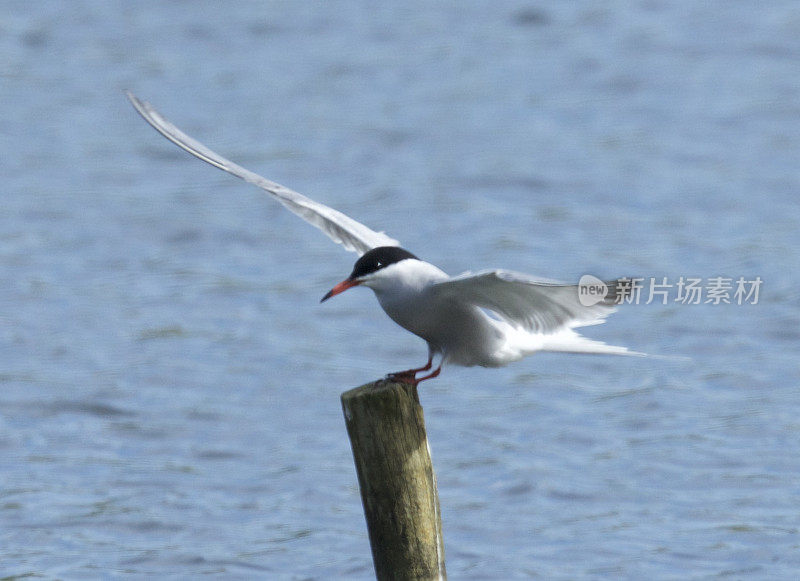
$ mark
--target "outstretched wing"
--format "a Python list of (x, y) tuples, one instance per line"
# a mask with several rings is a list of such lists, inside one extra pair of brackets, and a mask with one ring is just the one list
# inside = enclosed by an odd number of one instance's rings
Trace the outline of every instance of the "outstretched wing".
[(523, 274), (502, 270), (493, 270), (474, 273), (466, 273), (435, 284), (431, 288), (431, 292), (442, 298), (474, 305), (491, 311), (510, 323), (531, 332), (542, 333), (551, 333), (564, 329), (601, 323), (607, 315), (613, 312), (616, 293), (615, 282), (607, 283), (609, 290), (604, 299), (591, 306), (584, 306), (579, 299), (579, 287), (536, 278)]
[(127, 96), (137, 111), (149, 124), (170, 141), (199, 159), (257, 186), (271, 195), (292, 212), (322, 231), (335, 242), (343, 245), (347, 250), (354, 251), (361, 255), (371, 249), (382, 246), (399, 246), (398, 242), (381, 232), (377, 232), (340, 212), (246, 169), (221, 156), (194, 139), (185, 134), (166, 119), (148, 103), (140, 100), (128, 91)]

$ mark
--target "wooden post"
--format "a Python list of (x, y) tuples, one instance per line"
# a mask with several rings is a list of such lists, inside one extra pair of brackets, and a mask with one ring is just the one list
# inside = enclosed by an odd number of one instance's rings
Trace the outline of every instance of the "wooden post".
[(419, 401), (416, 386), (382, 380), (344, 392), (341, 397), (344, 415), (354, 457), (371, 546), (377, 580), (423, 580), (446, 579), (440, 507), (424, 422), (423, 411)]

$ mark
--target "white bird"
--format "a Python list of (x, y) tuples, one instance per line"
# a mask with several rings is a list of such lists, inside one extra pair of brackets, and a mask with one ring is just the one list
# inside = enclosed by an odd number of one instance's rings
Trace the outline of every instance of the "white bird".
[[(539, 351), (551, 351), (643, 356), (644, 354), (586, 338), (575, 332), (573, 328), (601, 323), (614, 309), (619, 289), (614, 282), (608, 283), (608, 293), (596, 304), (586, 305), (579, 300), (579, 286), (555, 282), (505, 270), (488, 270), (451, 277), (434, 265), (418, 258), (384, 233), (375, 231), (340, 212), (233, 163), (182, 132), (148, 104), (128, 92), (127, 96), (140, 115), (167, 139), (199, 159), (257, 186), (271, 195), (288, 209), (325, 233), (335, 242), (360, 255), (350, 275), (330, 290), (321, 300), (326, 300), (352, 287), (363, 286), (372, 289), (385, 313), (399, 325), (428, 342), (428, 360), (425, 366), (391, 374), (390, 378), (414, 384), (438, 376), (444, 363), (466, 366), (499, 367)], [(440, 357), (438, 368), (418, 378), (417, 373), (430, 371), (436, 356)]]

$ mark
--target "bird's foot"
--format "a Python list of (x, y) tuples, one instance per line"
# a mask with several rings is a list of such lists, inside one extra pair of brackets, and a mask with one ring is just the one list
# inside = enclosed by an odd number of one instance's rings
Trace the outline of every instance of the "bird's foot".
[(413, 384), (415, 381), (416, 370), (408, 370), (406, 371), (396, 372), (387, 374), (386, 377), (387, 380), (394, 381), (402, 383), (409, 383)]
[(420, 382), (437, 377), (441, 371), (441, 365), (430, 374), (417, 378), (415, 374), (421, 371), (430, 369), (430, 365), (426, 368), (414, 369), (401, 372), (388, 374), (386, 377), (388, 380), (395, 381), (412, 385), (417, 386)]
[(435, 378), (441, 373), (441, 364), (439, 367), (429, 374), (419, 378), (414, 378), (413, 382), (415, 386), (422, 381)]
[(430, 370), (432, 366), (432, 354), (428, 360), (425, 366), (398, 372), (391, 373), (386, 376), (387, 379), (404, 383), (409, 383), (415, 385), (423, 379), (417, 380), (416, 377), (417, 373)]

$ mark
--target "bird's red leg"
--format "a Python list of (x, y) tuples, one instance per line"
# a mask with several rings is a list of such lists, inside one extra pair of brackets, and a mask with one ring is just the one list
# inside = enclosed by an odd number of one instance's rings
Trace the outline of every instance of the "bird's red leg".
[(386, 376), (390, 379), (407, 382), (411, 382), (415, 381), (416, 373), (423, 371), (427, 371), (432, 368), (433, 354), (431, 353), (425, 366), (418, 368), (392, 373), (391, 373)]
[(429, 374), (419, 378), (414, 378), (412, 381), (415, 386), (420, 382), (437, 377), (441, 371), (442, 365), (440, 364), (433, 372)]

